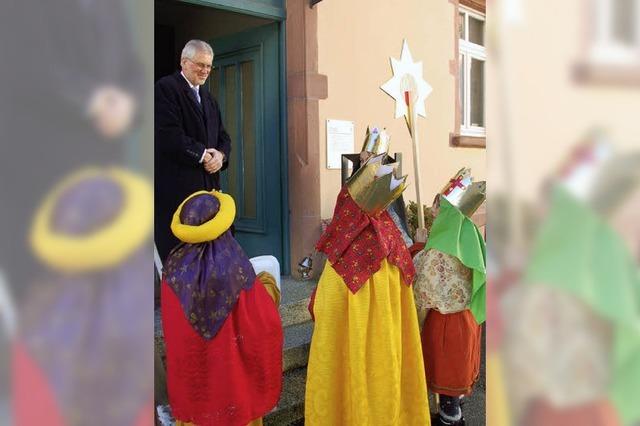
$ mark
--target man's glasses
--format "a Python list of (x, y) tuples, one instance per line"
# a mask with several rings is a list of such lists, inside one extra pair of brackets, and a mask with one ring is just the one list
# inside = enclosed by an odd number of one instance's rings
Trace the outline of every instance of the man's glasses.
[(210, 71), (215, 68), (210, 64), (200, 63), (201, 62), (196, 62), (188, 58), (187, 59), (194, 64), (197, 68), (202, 69), (207, 69), (205, 70)]

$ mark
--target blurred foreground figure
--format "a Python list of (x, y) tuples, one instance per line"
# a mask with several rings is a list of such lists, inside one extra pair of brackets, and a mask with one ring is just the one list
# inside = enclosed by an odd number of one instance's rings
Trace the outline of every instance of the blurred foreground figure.
[(235, 202), (229, 195), (218, 192), (199, 191), (186, 198), (174, 214), (171, 228), (176, 237), (183, 241), (171, 251), (165, 264), (161, 296), (163, 328), (166, 346), (167, 382), (171, 410), (178, 424), (244, 426), (248, 424), (261, 424), (261, 417), (267, 414), (279, 401), (282, 383), (282, 355), (283, 333), (276, 302), (275, 283), (257, 278), (250, 261), (229, 230), (235, 216)]
[(51, 192), (37, 212), (31, 234), (31, 244), (36, 257), (47, 266), (21, 305), (19, 329), (13, 352), (13, 415), (17, 425), (147, 425), (153, 418), (153, 389), (152, 372), (149, 362), (152, 358), (152, 344), (139, 345), (152, 334), (152, 323), (147, 319), (153, 303), (149, 298), (149, 275), (152, 258), (149, 244), (152, 230), (152, 191), (150, 185), (140, 177), (122, 169), (86, 169), (72, 175)]
[(33, 269), (27, 242), (29, 221), (40, 202), (52, 185), (79, 168), (92, 164), (108, 165), (125, 162), (127, 153), (132, 151), (131, 130), (138, 121), (144, 81), (144, 75), (127, 14), (130, 0), (98, 1), (75, 0), (35, 3), (18, 0), (4, 0), (0, 17), (0, 50), (7, 59), (0, 62), (0, 127), (3, 133), (3, 142), (0, 146), (0, 195), (3, 200), (15, 200), (11, 203), (3, 203), (1, 210), (0, 233), (5, 243), (0, 244), (0, 266), (6, 270), (8, 280), (20, 293), (31, 282)]
[(464, 168), (450, 180), (436, 197), (432, 210), (435, 216), (426, 245), (414, 258), (417, 275), (414, 290), (418, 311), (428, 310), (422, 331), (422, 346), (425, 372), (429, 389), (439, 395), (438, 425), (465, 425), (460, 403), (462, 397), (470, 394), (480, 372), (481, 344), (481, 325), (485, 319), (485, 286), (486, 278), (484, 238), (470, 218), (486, 198), (486, 182), (472, 183), (471, 170)]
[[(136, 143), (140, 141), (136, 130), (141, 130), (144, 78), (140, 51), (149, 52), (145, 31), (152, 16), (152, 4), (127, 0), (100, 1), (68, 0), (35, 3), (18, 0), (4, 0), (0, 17), (0, 49), (6, 60), (0, 61), (0, 126), (3, 136), (0, 151), (0, 224), (0, 264), (15, 301), (17, 330), (13, 353), (13, 382), (0, 380), (13, 388), (13, 419), (19, 424), (132, 424), (150, 414), (143, 405), (151, 402), (151, 353), (148, 341), (153, 331), (148, 314), (152, 311), (151, 260), (152, 192), (139, 176), (114, 168), (79, 172), (52, 193), (50, 188), (88, 165), (110, 166), (144, 159)], [(32, 226), (32, 217), (39, 211), (36, 226)], [(129, 16), (135, 11), (142, 12), (136, 19)]]
[[(505, 350), (507, 368), (514, 380), (511, 395), (521, 408), (520, 425), (612, 425), (633, 424), (640, 419), (640, 407), (636, 402), (640, 371), (640, 285), (637, 262), (633, 257), (628, 242), (637, 244), (640, 240), (637, 230), (637, 206), (634, 220), (621, 227), (616, 214), (624, 209), (640, 178), (640, 154), (613, 155), (608, 144), (595, 140), (579, 146), (548, 189), (548, 210), (539, 228), (522, 280), (523, 284), (514, 286), (505, 293), (504, 305), (509, 321), (505, 321)], [(624, 238), (615, 228), (625, 231)]]
[(419, 330), (411, 286), (415, 272), (408, 249), (386, 208), (405, 188), (405, 178), (398, 180), (393, 176), (394, 165), (382, 165), (384, 153), (369, 159), (347, 183), (338, 196), (332, 221), (316, 247), (326, 255), (328, 259), (311, 302), (310, 311), (315, 321), (308, 364), (305, 403), (305, 425), (430, 425)]

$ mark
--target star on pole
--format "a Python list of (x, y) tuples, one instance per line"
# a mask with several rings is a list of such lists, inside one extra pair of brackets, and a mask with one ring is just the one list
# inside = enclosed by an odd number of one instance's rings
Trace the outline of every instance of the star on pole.
[(393, 77), (381, 86), (381, 89), (396, 100), (395, 111), (395, 119), (404, 116), (407, 121), (410, 132), (412, 132), (414, 123), (413, 117), (418, 115), (426, 117), (426, 112), (424, 103), (427, 97), (431, 93), (432, 88), (423, 78), (423, 69), (422, 62), (414, 62), (407, 42), (404, 39), (400, 60), (394, 58), (390, 58), (393, 73)]
[[(419, 141), (416, 123), (418, 114), (426, 118), (425, 102), (426, 98), (431, 92), (432, 88), (423, 78), (423, 71), (422, 62), (414, 62), (406, 40), (404, 39), (400, 59), (390, 58), (392, 67), (393, 77), (381, 86), (381, 89), (395, 99), (395, 119), (404, 116), (412, 140), (414, 172), (416, 187), (417, 212), (422, 212), (420, 166)], [(426, 242), (426, 231), (423, 214), (418, 214), (418, 226), (415, 241)]]

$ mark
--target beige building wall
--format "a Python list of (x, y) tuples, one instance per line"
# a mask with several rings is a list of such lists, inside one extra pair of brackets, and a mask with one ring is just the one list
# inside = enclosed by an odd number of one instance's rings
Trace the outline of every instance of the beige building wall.
[(409, 187), (405, 192), (405, 200), (415, 200), (415, 183), (411, 139), (403, 119), (394, 119), (395, 101), (379, 88), (392, 74), (389, 57), (400, 58), (403, 39), (407, 39), (414, 61), (423, 61), (424, 79), (434, 88), (426, 103), (427, 117), (418, 119), (423, 203), (430, 204), (434, 195), (460, 167), (469, 166), (478, 180), (486, 179), (486, 149), (458, 148), (449, 146), (449, 134), (454, 132), (455, 108), (455, 74), (450, 68), (450, 61), (456, 59), (455, 45), (456, 31), (454, 23), (457, 7), (447, 0), (409, 0), (400, 2), (384, 1), (351, 0), (347, 1), (324, 1), (316, 6), (318, 10), (318, 72), (328, 77), (328, 98), (320, 101), (320, 154), (319, 158), (321, 194), (321, 215), (323, 219), (332, 217), (336, 196), (340, 188), (340, 170), (327, 170), (326, 135), (326, 119), (352, 120), (355, 125), (355, 150), (359, 151), (368, 124), (386, 127), (391, 136), (391, 152), (401, 152), (403, 156), (403, 172), (409, 175)]
[[(505, 0), (489, 4), (488, 16), (495, 18), (493, 32), (498, 37), (492, 37), (488, 55), (499, 52), (500, 64), (493, 62), (487, 71), (488, 99), (487, 125), (491, 143), (489, 151), (490, 189), (492, 193), (513, 188), (514, 180), (521, 198), (536, 200), (542, 181), (554, 172), (565, 159), (570, 149), (595, 127), (605, 130), (614, 144), (623, 151), (640, 146), (637, 128), (640, 105), (640, 86), (612, 79), (607, 81), (578, 80), (575, 75), (576, 66), (584, 61), (590, 41), (593, 14), (592, 3), (579, 0), (566, 0), (550, 4), (532, 0), (520, 0), (520, 20), (503, 22), (500, 15)], [(511, 144), (509, 160), (514, 171), (510, 178), (505, 173), (505, 145), (508, 133)], [(548, 19), (550, 14), (567, 19)]]

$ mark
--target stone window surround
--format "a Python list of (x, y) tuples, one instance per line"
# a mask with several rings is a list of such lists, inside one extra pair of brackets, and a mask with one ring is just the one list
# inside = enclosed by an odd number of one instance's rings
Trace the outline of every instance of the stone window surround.
[(462, 5), (486, 15), (486, 0), (447, 0), (454, 5), (453, 11), (454, 15), (454, 29), (453, 33), (454, 41), (454, 59), (449, 61), (449, 70), (455, 79), (455, 106), (454, 131), (450, 133), (449, 143), (451, 147), (474, 148), (481, 148), (486, 149), (486, 136), (480, 137), (468, 136), (460, 134), (461, 121), (460, 116), (461, 112), (460, 97), (459, 66), (460, 68), (459, 53), (459, 38), (457, 29), (459, 24), (459, 10)]

